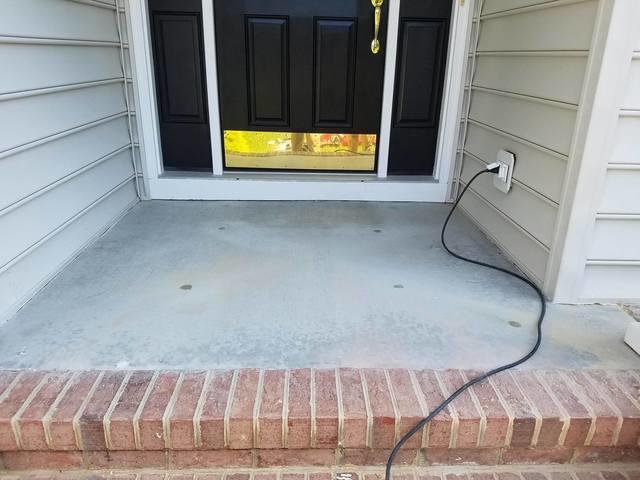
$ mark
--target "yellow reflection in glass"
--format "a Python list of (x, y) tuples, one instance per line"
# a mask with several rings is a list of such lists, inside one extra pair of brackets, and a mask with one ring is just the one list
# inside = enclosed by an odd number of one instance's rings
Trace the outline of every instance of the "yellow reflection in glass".
[(224, 130), (225, 163), (228, 168), (278, 169), (319, 170), (373, 171), (375, 166), (376, 134), (309, 133), (267, 132)]

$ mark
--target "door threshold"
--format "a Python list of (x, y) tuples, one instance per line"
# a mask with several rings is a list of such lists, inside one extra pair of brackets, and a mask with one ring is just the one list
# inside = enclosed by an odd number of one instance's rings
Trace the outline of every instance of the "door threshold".
[(227, 172), (220, 176), (202, 172), (166, 172), (161, 177), (149, 179), (150, 199), (203, 200), (334, 200), (359, 201), (446, 202), (448, 184), (439, 182), (430, 176), (393, 177), (379, 178), (374, 175), (341, 174), (275, 173)]
[(354, 182), (400, 182), (439, 183), (430, 175), (408, 175), (390, 176), (382, 178), (377, 176), (374, 172), (369, 173), (347, 172), (297, 172), (293, 171), (289, 172), (283, 171), (279, 172), (251, 171), (226, 171), (221, 175), (214, 175), (210, 172), (196, 171), (166, 171), (158, 177), (162, 179), (204, 179), (220, 181), (262, 180), (275, 181), (294, 181), (331, 182), (337, 181)]

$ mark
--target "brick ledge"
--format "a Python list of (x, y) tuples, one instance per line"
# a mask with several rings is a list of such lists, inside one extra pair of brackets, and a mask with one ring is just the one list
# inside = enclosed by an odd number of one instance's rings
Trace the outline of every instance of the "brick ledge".
[[(0, 471), (0, 480), (50, 480), (63, 478), (67, 480), (245, 480), (384, 480), (384, 471), (379, 468), (353, 469), (326, 469), (316, 468), (311, 470), (291, 469), (270, 469), (250, 470), (242, 469), (174, 471), (152, 470), (141, 471), (133, 470), (104, 470), (65, 472), (63, 476), (50, 472), (42, 471), (38, 472), (30, 471), (3, 475)], [(578, 466), (570, 468), (559, 468), (552, 466), (530, 468), (524, 467), (513, 467), (485, 469), (469, 468), (396, 468), (393, 477), (398, 480), (639, 480), (640, 470), (638, 466), (633, 467), (600, 465), (601, 466)]]
[[(242, 369), (219, 371), (87, 371), (72, 372), (0, 371), (0, 451), (5, 459), (26, 451), (82, 457), (88, 455), (112, 457), (135, 452), (159, 455), (192, 455), (211, 451), (239, 458), (250, 455), (255, 466), (254, 456), (271, 458), (272, 462), (299, 449), (298, 456), (308, 455), (308, 464), (357, 463), (382, 456), (402, 435), (450, 392), (477, 373), (457, 370), (359, 369), (320, 369), (274, 370)], [(461, 396), (424, 431), (407, 445), (406, 455), (416, 462), (455, 463), (455, 457), (471, 458), (476, 464), (545, 462), (596, 461), (600, 458), (639, 458), (637, 451), (640, 435), (640, 370), (563, 370), (547, 371), (519, 370), (498, 375)]]

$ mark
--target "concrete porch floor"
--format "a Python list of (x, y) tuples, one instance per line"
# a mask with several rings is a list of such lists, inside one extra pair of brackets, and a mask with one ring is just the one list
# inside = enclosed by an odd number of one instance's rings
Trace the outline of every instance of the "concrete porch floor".
[[(432, 204), (332, 202), (176, 202), (154, 201), (141, 203), (65, 269), (10, 320), (0, 327), (0, 368), (77, 369), (100, 368), (270, 368), (333, 367), (487, 368), (515, 359), (531, 347), (538, 305), (530, 289), (500, 274), (461, 262), (445, 254), (439, 243), (440, 228), (449, 206)], [(638, 368), (640, 359), (621, 341), (630, 318), (616, 306), (583, 306), (549, 305), (543, 348), (527, 366), (533, 368)], [(503, 265), (509, 264), (479, 230), (458, 213), (448, 235), (452, 247), (466, 255)]]

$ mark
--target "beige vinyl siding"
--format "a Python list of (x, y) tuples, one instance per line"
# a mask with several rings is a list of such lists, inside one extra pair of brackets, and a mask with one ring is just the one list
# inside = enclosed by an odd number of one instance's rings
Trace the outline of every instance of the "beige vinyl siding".
[(593, 234), (590, 239), (585, 272), (580, 295), (583, 301), (604, 299), (639, 300), (640, 296), (640, 30), (637, 31), (635, 44), (629, 49), (629, 60), (630, 64), (626, 81), (620, 94), (621, 101), (614, 133), (601, 196), (599, 199)]
[(30, 0), (4, 0), (0, 24), (0, 61), (3, 73), (0, 77), (0, 240), (0, 321), (5, 319), (82, 249), (138, 201), (135, 182), (121, 52), (124, 53), (126, 68), (130, 73), (124, 16), (121, 11), (122, 37), (125, 49), (121, 51), (121, 37), (118, 32), (114, 1)]
[(494, 188), (490, 178), (481, 178), (473, 185), (474, 195), (462, 201), (462, 208), (513, 260), (539, 284), (543, 285), (555, 229), (586, 71), (598, 6), (598, 0), (571, 1), (485, 0), (479, 15), (479, 33), (474, 70), (466, 73), (470, 82), (465, 101), (471, 101), (463, 148), (458, 157), (461, 187), (477, 170), (496, 160), (497, 151), (504, 148), (516, 154), (513, 189), (506, 195)]

